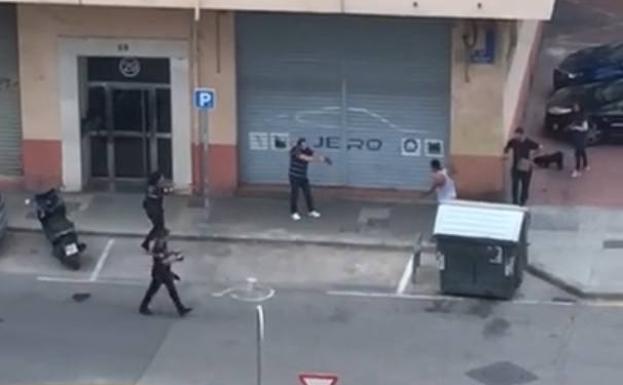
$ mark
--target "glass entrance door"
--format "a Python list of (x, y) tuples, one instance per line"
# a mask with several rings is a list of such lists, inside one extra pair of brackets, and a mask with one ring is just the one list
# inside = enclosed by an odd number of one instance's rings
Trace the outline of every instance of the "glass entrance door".
[(163, 172), (166, 178), (172, 179), (171, 132), (171, 110), (170, 89), (162, 86), (108, 83), (100, 85), (90, 85), (89, 90), (89, 108), (87, 130), (90, 138), (91, 172), (91, 179), (107, 179), (113, 182), (137, 180), (143, 181), (148, 174), (156, 170)]

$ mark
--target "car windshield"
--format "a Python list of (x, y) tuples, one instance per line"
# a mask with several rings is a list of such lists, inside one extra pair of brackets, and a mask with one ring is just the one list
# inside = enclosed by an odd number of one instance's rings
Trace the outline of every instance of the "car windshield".
[(608, 86), (596, 88), (594, 92), (594, 102), (597, 104), (604, 104), (623, 99), (623, 80), (621, 81), (617, 81), (610, 84)]
[(569, 87), (558, 90), (550, 99), (548, 103), (551, 106), (559, 106), (561, 107), (566, 106), (571, 107), (575, 103), (585, 104), (587, 99), (591, 99), (590, 95), (592, 95), (600, 84), (595, 83), (587, 85), (570, 87)]
[(598, 111), (600, 115), (618, 115), (623, 114), (623, 101), (618, 101), (618, 102), (610, 104), (607, 105), (599, 109)]
[(586, 85), (563, 88), (555, 93), (550, 99), (548, 103), (549, 106), (570, 107), (577, 102), (585, 108), (592, 109), (599, 108), (604, 105), (612, 103), (623, 99), (623, 79), (610, 84), (598, 83), (594, 83)]
[(589, 66), (602, 66), (609, 63), (623, 61), (623, 44), (619, 43), (611, 44), (588, 48), (575, 52), (566, 58), (561, 65), (563, 67), (575, 67), (576, 69)]

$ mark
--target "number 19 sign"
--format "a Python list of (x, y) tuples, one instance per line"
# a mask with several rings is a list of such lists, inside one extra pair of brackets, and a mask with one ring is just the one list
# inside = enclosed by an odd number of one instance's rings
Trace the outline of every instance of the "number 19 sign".
[(214, 108), (216, 103), (216, 94), (214, 89), (206, 88), (196, 88), (194, 91), (194, 104), (197, 109), (204, 110), (210, 110)]

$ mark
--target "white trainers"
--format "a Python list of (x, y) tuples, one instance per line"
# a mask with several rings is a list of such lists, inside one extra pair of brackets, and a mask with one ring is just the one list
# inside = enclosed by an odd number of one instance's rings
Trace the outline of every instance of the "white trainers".
[(321, 214), (317, 211), (313, 210), (315, 211), (308, 212), (310, 213), (308, 215), (313, 218), (320, 218), (321, 216)]
[(574, 170), (571, 175), (572, 178), (578, 178), (580, 175), (580, 173), (576, 170)]
[(299, 213), (293, 213), (291, 216), (292, 220), (297, 221), (301, 220), (301, 217)]

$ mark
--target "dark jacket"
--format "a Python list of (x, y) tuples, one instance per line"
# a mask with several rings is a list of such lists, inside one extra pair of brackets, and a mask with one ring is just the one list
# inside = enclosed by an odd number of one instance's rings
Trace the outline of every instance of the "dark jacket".
[(147, 185), (145, 196), (143, 202), (143, 207), (146, 211), (151, 212), (163, 212), (163, 200), (165, 193), (164, 189), (157, 185)]
[(153, 264), (151, 273), (153, 278), (161, 280), (173, 279), (177, 276), (171, 271), (171, 263), (166, 260), (171, 257), (174, 253), (169, 252), (167, 243), (157, 241), (154, 246), (152, 252), (152, 258)]

